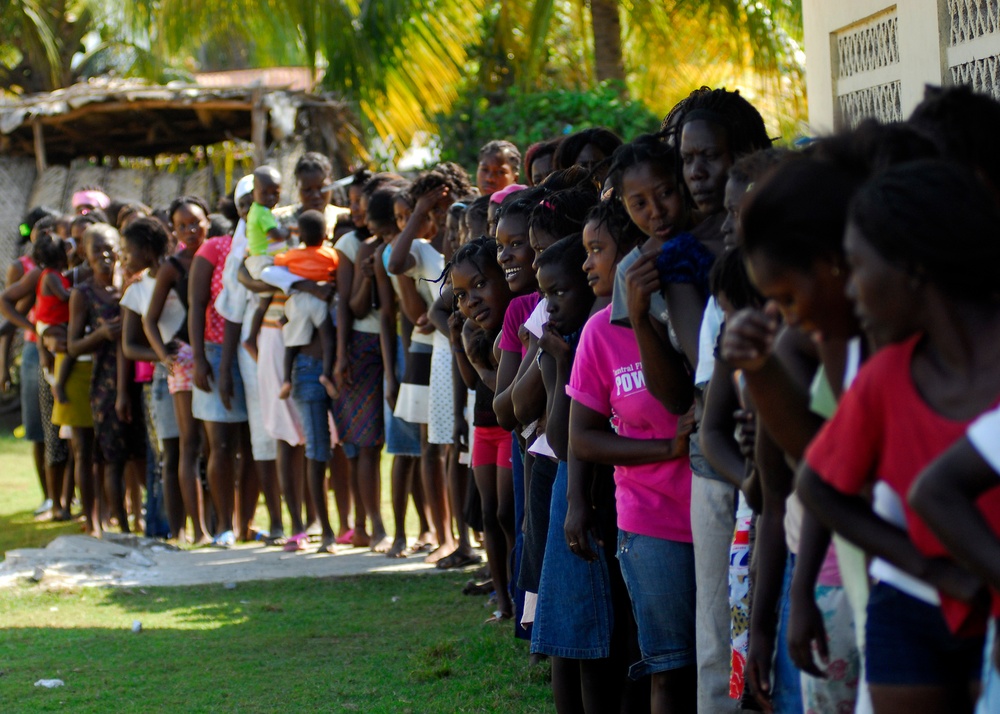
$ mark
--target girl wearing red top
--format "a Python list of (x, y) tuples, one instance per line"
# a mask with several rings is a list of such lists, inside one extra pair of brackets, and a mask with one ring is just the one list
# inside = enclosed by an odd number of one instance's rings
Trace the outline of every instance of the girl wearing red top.
[[(878, 478), (903, 499), (919, 472), (962, 435), (972, 419), (998, 402), (1000, 374), (994, 367), (1000, 350), (1000, 307), (994, 273), (1000, 246), (992, 237), (1000, 216), (988, 192), (970, 172), (942, 162), (922, 161), (891, 168), (867, 184), (853, 201), (844, 248), (852, 270), (848, 290), (862, 325), (875, 342), (890, 344), (867, 362), (836, 412), (808, 449), (799, 476), (799, 495), (820, 521), (865, 549), (937, 589), (939, 604), (912, 594), (904, 583), (894, 578), (876, 582), (869, 596), (865, 661), (875, 712), (901, 711), (972, 712), (974, 690), (978, 682), (986, 612), (981, 580), (957, 565), (920, 517), (904, 504), (900, 526), (878, 517), (862, 494)], [(1000, 529), (1000, 492), (992, 491), (979, 505), (995, 530)]]

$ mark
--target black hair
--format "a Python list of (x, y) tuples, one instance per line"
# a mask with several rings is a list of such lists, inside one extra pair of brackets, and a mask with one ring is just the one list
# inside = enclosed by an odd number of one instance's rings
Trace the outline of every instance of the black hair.
[(207, 238), (220, 237), (218, 236), (230, 235), (232, 226), (230, 222), (222, 213), (211, 213), (208, 215), (209, 223), (209, 228), (206, 235)]
[(216, 205), (217, 211), (227, 218), (234, 227), (240, 219), (237, 205), (234, 199), (235, 188), (232, 195), (228, 196), (221, 196), (218, 200)]
[(808, 270), (816, 260), (823, 258), (843, 259), (843, 237), (850, 200), (864, 181), (863, 176), (830, 160), (807, 156), (793, 156), (773, 170), (768, 177), (747, 194), (740, 214), (747, 256), (760, 252), (779, 263), (799, 270)]
[(365, 185), (373, 176), (372, 172), (365, 167), (360, 167), (352, 173), (348, 188), (355, 188), (359, 190), (363, 189)]
[(151, 208), (140, 202), (133, 202), (122, 205), (115, 215), (115, 226), (120, 229), (121, 224), (129, 217), (136, 214), (151, 215)]
[(609, 199), (600, 202), (590, 210), (584, 221), (584, 225), (591, 222), (596, 222), (597, 226), (606, 229), (616, 243), (617, 249), (616, 255), (622, 255), (630, 251), (646, 238), (628, 215), (621, 202)]
[(30, 233), (37, 223), (44, 218), (48, 218), (57, 219), (61, 214), (57, 211), (47, 206), (37, 206), (28, 212), (22, 219), (22, 224), (27, 227), (27, 231), (23, 231), (20, 242), (22, 244), (30, 240)]
[(332, 165), (328, 157), (318, 152), (310, 151), (301, 155), (294, 166), (293, 174), (298, 181), (303, 174), (321, 172), (328, 177), (332, 175)]
[(761, 307), (765, 301), (751, 281), (746, 268), (745, 256), (742, 248), (738, 247), (727, 251), (715, 261), (709, 274), (709, 280), (711, 292), (717, 299), (723, 293), (735, 311), (750, 307)]
[(31, 256), (33, 261), (42, 269), (58, 269), (65, 265), (67, 257), (64, 242), (59, 238), (48, 233), (44, 233), (37, 237), (32, 247)]
[(565, 169), (576, 164), (578, 156), (588, 144), (594, 144), (606, 157), (610, 157), (623, 142), (621, 138), (609, 129), (602, 127), (595, 127), (571, 134), (562, 139), (553, 155), (553, 166), (556, 170)]
[(496, 241), (486, 236), (481, 236), (472, 239), (460, 247), (454, 254), (450, 263), (446, 268), (447, 274), (456, 266), (466, 262), (472, 262), (484, 275), (491, 269), (502, 277), (503, 273), (496, 259), (498, 249)]
[(399, 187), (409, 186), (409, 182), (401, 175), (389, 172), (382, 172), (371, 175), (362, 188), (362, 196), (370, 200), (371, 196), (382, 187), (388, 185)]
[(391, 226), (394, 230), (396, 226), (394, 211), (394, 200), (402, 193), (403, 189), (394, 185), (385, 185), (372, 193), (368, 200), (367, 217), (378, 226)]
[(591, 209), (599, 200), (597, 188), (591, 184), (584, 183), (574, 188), (558, 191), (542, 198), (532, 210), (529, 219), (529, 229), (543, 232), (558, 239), (582, 230), (584, 220)]
[(569, 274), (585, 277), (586, 275), (583, 270), (583, 265), (587, 258), (587, 254), (582, 239), (582, 233), (577, 232), (564, 237), (543, 251), (536, 259), (536, 265), (538, 270), (547, 265), (554, 265), (560, 267)]
[(444, 176), (447, 184), (452, 195), (456, 197), (461, 196), (465, 196), (475, 189), (469, 175), (463, 167), (454, 162), (443, 162), (435, 167), (434, 170)]
[(991, 188), (995, 193), (1000, 192), (1000, 137), (996, 128), (1000, 125), (1000, 103), (989, 95), (977, 92), (967, 85), (959, 85), (943, 88), (928, 85), (925, 89), (924, 100), (913, 110), (908, 122), (927, 135), (938, 147), (943, 157), (966, 164), (992, 184)]
[(782, 148), (771, 148), (752, 152), (741, 157), (729, 168), (729, 179), (750, 185), (762, 179), (769, 171), (777, 166), (789, 156), (789, 150)]
[(491, 140), (481, 147), (478, 153), (477, 161), (482, 161), (485, 157), (500, 154), (504, 155), (507, 163), (511, 166), (515, 174), (519, 172), (521, 164), (521, 154), (518, 148), (512, 142), (504, 140)]
[[(768, 134), (762, 117), (757, 109), (737, 91), (729, 91), (724, 88), (714, 89), (704, 86), (695, 90), (680, 104), (677, 112), (672, 111), (664, 121), (664, 129), (679, 132), (686, 123), (698, 120), (704, 120), (722, 127), (726, 131), (730, 154), (734, 160), (738, 157), (757, 150), (770, 148), (772, 141)], [(679, 140), (674, 142), (679, 148)]]
[(521, 215), (527, 223), (533, 208), (549, 193), (543, 186), (516, 191), (506, 196), (497, 208), (496, 217), (497, 225), (504, 217)]
[(993, 236), (1000, 221), (1000, 210), (986, 187), (967, 166), (938, 160), (924, 160), (891, 167), (860, 188), (850, 205), (849, 220), (880, 255), (888, 261), (901, 266), (911, 275), (931, 282), (953, 297), (984, 303), (1000, 303), (1000, 290), (996, 278), (996, 267), (1000, 262), (1000, 242)]
[(174, 214), (181, 208), (185, 206), (195, 206), (201, 209), (204, 214), (207, 218), (211, 212), (205, 200), (200, 197), (192, 195), (186, 195), (175, 198), (169, 206), (167, 214), (171, 224), (172, 224)]
[(551, 173), (539, 184), (533, 188), (543, 187), (550, 193), (578, 187), (588, 184), (597, 192), (600, 188), (594, 179), (591, 171), (581, 165), (574, 165), (566, 169), (555, 170)]
[(447, 186), (453, 195), (461, 195), (456, 193), (452, 183), (452, 178), (439, 170), (440, 166), (433, 169), (423, 172), (417, 176), (406, 192), (408, 202), (414, 205), (419, 198), (442, 186)]
[(562, 140), (562, 136), (552, 139), (532, 144), (527, 150), (524, 157), (525, 175), (526, 183), (530, 186), (534, 186), (533, 180), (531, 176), (531, 171), (533, 163), (538, 159), (547, 156), (553, 156)]
[(324, 215), (318, 211), (314, 210), (307, 210), (300, 215), (298, 221), (299, 233), (301, 241), (306, 245), (311, 247), (320, 246), (325, 238), (326, 228), (326, 223)]
[(36, 221), (32, 228), (37, 234), (39, 236), (45, 233), (52, 233), (56, 231), (59, 225), (59, 221), (63, 220), (64, 216), (46, 216)]
[(122, 234), (124, 241), (137, 247), (151, 251), (158, 259), (166, 253), (169, 237), (161, 221), (153, 217), (141, 217), (131, 223)]
[(105, 214), (109, 219), (109, 224), (114, 225), (117, 229), (118, 220), (118, 216), (121, 210), (127, 204), (124, 202), (117, 199), (110, 198), (108, 207), (104, 210)]
[(88, 227), (95, 224), (102, 223), (108, 223), (107, 216), (99, 209), (95, 209), (85, 214), (75, 215), (71, 222), (71, 229), (80, 226)]
[(611, 156), (611, 162), (608, 175), (615, 195), (621, 201), (623, 186), (623, 177), (626, 171), (640, 164), (651, 163), (662, 169), (666, 175), (674, 177), (679, 186), (682, 182), (679, 173), (679, 163), (676, 151), (664, 140), (663, 135), (645, 134), (637, 137), (631, 142), (621, 145)]
[(822, 158), (827, 158), (862, 175), (871, 176), (899, 163), (939, 157), (940, 151), (927, 136), (911, 126), (901, 123), (883, 124), (873, 119), (865, 119), (854, 129), (816, 140), (805, 149), (806, 153)]
[[(480, 222), (485, 227), (488, 222), (488, 211), (490, 203), (490, 196), (479, 196), (469, 204), (466, 213), (466, 221), (471, 224), (471, 222), (476, 221)], [(474, 235), (470, 237), (475, 238), (480, 236)]]

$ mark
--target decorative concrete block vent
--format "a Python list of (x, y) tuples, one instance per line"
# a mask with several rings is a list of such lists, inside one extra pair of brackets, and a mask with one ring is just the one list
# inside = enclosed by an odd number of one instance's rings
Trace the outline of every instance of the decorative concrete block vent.
[(894, 6), (841, 29), (834, 34), (831, 51), (835, 78), (834, 89), (837, 128), (853, 128), (866, 118), (873, 117), (885, 123), (902, 120), (901, 95), (901, 72), (897, 14)]

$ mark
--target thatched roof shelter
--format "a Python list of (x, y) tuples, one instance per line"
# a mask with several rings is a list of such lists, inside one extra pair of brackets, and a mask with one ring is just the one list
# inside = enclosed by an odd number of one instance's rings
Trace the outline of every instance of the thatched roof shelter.
[[(293, 135), (312, 135), (307, 144), (330, 155), (334, 163), (346, 168), (356, 154), (360, 136), (348, 106), (332, 95), (311, 93), (301, 89), (294, 72), (275, 73), (252, 69), (232, 78), (232, 85), (216, 72), (206, 84), (172, 83), (154, 86), (138, 80), (108, 79), (94, 80), (49, 93), (24, 96), (12, 101), (0, 101), (0, 153), (12, 156), (34, 156), (40, 171), (49, 163), (66, 163), (81, 156), (117, 156), (140, 157), (188, 153), (193, 148), (238, 138), (254, 142), (261, 161), (268, 145)], [(275, 86), (275, 81), (285, 81), (287, 86)]]

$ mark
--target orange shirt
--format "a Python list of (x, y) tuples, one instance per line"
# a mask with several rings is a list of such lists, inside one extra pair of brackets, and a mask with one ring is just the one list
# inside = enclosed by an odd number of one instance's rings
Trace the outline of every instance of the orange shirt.
[(337, 252), (329, 246), (323, 246), (293, 248), (275, 256), (274, 265), (285, 267), (294, 275), (317, 282), (328, 282), (335, 279), (339, 258)]

